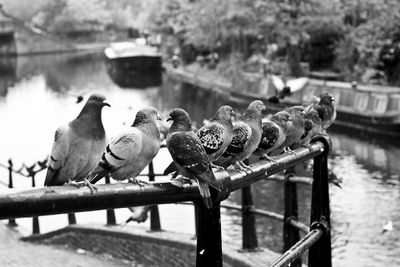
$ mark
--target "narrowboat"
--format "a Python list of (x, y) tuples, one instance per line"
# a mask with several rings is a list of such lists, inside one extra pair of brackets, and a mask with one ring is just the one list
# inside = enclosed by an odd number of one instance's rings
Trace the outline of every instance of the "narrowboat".
[(111, 43), (109, 47), (105, 48), (104, 52), (106, 60), (106, 66), (107, 72), (112, 80), (119, 86), (124, 88), (128, 87), (141, 88), (157, 86), (161, 84), (162, 62), (162, 55), (158, 52), (156, 47), (149, 46), (143, 43), (137, 42), (119, 42), (117, 43)]
[[(394, 137), (400, 137), (400, 88), (370, 85), (364, 85), (334, 81), (329, 81), (313, 79), (309, 79), (303, 88), (286, 97), (276, 104), (272, 103), (267, 104), (271, 112), (275, 112), (288, 106), (311, 103), (314, 97), (324, 93), (330, 93), (335, 99), (335, 103), (337, 110), (337, 117), (334, 125), (348, 128), (362, 134), (366, 133), (381, 134)], [(277, 89), (269, 83), (265, 83), (270, 85), (263, 89), (263, 94), (251, 93), (245, 93), (232, 90), (229, 99), (232, 103), (248, 103), (255, 99), (260, 99), (264, 101), (268, 101), (271, 95), (276, 94)]]

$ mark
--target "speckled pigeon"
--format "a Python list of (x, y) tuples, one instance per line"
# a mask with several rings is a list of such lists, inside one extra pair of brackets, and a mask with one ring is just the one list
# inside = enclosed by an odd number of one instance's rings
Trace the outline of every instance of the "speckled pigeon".
[(207, 154), (197, 135), (191, 130), (191, 120), (187, 112), (182, 109), (176, 108), (170, 112), (170, 118), (167, 120), (172, 120), (173, 124), (171, 125), (167, 139), (167, 147), (180, 174), (191, 179), (197, 180), (200, 193), (203, 199), (204, 204), (207, 208), (211, 208), (213, 202), (210, 194), (209, 185), (218, 190), (222, 190), (212, 171), (211, 167), (211, 163), (208, 158)]
[(45, 186), (62, 185), (67, 182), (84, 180), (93, 192), (94, 188), (89, 183), (86, 178), (90, 171), (95, 168), (101, 158), (102, 152), (106, 144), (106, 140), (105, 133), (101, 118), (101, 111), (104, 106), (111, 106), (105, 102), (105, 96), (97, 94), (93, 94), (89, 98), (77, 118), (65, 125), (60, 127), (56, 130), (55, 137), (51, 153), (48, 162), (48, 168), (44, 184)]
[(311, 109), (304, 115), (304, 119), (305, 131), (301, 138), (296, 142), (290, 146), (291, 149), (295, 149), (300, 147), (301, 146), (308, 146), (312, 138), (313, 137), (317, 134), (321, 133), (322, 131), (322, 121), (317, 111), (313, 109)]
[(262, 127), (263, 131), (261, 140), (254, 154), (259, 156), (263, 159), (267, 159), (272, 160), (268, 156), (271, 152), (275, 151), (278, 147), (282, 145), (286, 138), (288, 130), (292, 123), (290, 115), (287, 111), (281, 111), (274, 114), (271, 118), (262, 120)]
[(290, 148), (289, 147), (300, 139), (303, 135), (305, 131), (304, 119), (305, 113), (306, 115), (305, 108), (302, 106), (293, 106), (286, 109), (286, 111), (290, 114), (292, 123), (290, 124), (289, 125), (287, 133), (285, 140), (276, 150), (270, 154), (272, 155), (276, 155), (280, 154), (280, 153), (285, 150)]
[[(226, 149), (232, 140), (233, 134), (233, 127), (231, 118), (234, 114), (232, 107), (225, 105), (220, 107), (216, 113), (208, 122), (208, 123), (201, 127), (196, 133), (200, 140), (206, 152), (211, 163), (220, 157), (220, 156)], [(164, 175), (171, 173), (177, 169), (173, 162), (165, 169)], [(213, 167), (222, 168), (222, 167), (212, 164)]]
[(132, 125), (115, 136), (112, 139), (107, 145), (104, 151), (101, 159), (98, 165), (90, 174), (89, 182), (95, 183), (107, 174), (110, 174), (113, 179), (118, 180), (123, 180), (128, 179), (135, 184), (136, 180), (135, 177), (140, 174), (143, 169), (149, 164), (159, 151), (160, 145), (160, 134), (155, 120), (162, 120), (155, 107), (147, 107), (137, 112), (135, 119)]
[(243, 171), (251, 170), (242, 161), (248, 158), (257, 148), (262, 136), (262, 127), (261, 114), (266, 108), (262, 101), (258, 100), (254, 100), (248, 107), (240, 120), (236, 122), (233, 128), (233, 138), (227, 149), (215, 163), (218, 165), (225, 167), (234, 164), (236, 169)]
[(306, 110), (314, 109), (317, 111), (322, 121), (322, 129), (323, 133), (325, 133), (327, 128), (335, 121), (337, 113), (336, 114), (335, 100), (330, 94), (326, 93), (320, 96), (320, 100), (318, 104), (312, 104), (306, 108), (308, 109)]

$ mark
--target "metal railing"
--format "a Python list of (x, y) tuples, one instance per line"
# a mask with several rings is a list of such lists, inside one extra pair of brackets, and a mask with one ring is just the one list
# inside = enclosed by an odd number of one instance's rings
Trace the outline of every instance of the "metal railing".
[[(283, 221), (284, 241), (284, 253), (271, 266), (301, 266), (301, 255), (309, 248), (308, 265), (312, 267), (321, 266), (331, 267), (330, 211), (329, 206), (328, 175), (327, 157), (330, 149), (330, 141), (326, 137), (320, 136), (308, 147), (299, 148), (291, 152), (274, 157), (274, 161), (260, 161), (251, 165), (252, 172), (247, 173), (232, 171), (219, 171), (214, 174), (222, 187), (221, 193), (210, 188), (216, 205), (210, 209), (205, 208), (196, 184), (188, 185), (181, 188), (173, 185), (169, 182), (151, 182), (146, 185), (137, 185), (129, 183), (121, 183), (97, 185), (98, 191), (94, 194), (87, 188), (79, 189), (73, 186), (56, 186), (15, 192), (11, 189), (7, 194), (0, 194), (0, 219), (15, 219), (15, 218), (106, 209), (108, 222), (115, 224), (114, 208), (148, 205), (155, 205), (151, 210), (151, 230), (161, 230), (157, 204), (193, 202), (196, 212), (196, 234), (197, 238), (196, 259), (196, 266), (223, 266), (222, 259), (222, 250), (220, 208), (242, 210), (242, 222), (243, 234), (242, 249), (249, 251), (257, 251), (258, 245), (255, 227), (255, 215), (260, 215)], [(261, 180), (276, 180), (284, 182), (285, 190), (285, 210), (283, 215), (254, 208), (250, 184)], [(312, 191), (310, 228), (298, 221), (297, 195), (296, 183), (312, 184)], [(300, 178), (294, 177), (290, 169), (299, 163), (314, 158), (313, 178)], [(222, 202), (227, 199), (230, 192), (242, 189), (242, 206)], [(271, 178), (271, 176), (283, 170), (287, 170), (284, 178)], [(155, 175), (152, 163), (149, 167), (149, 180), (154, 180)], [(300, 231), (307, 234), (300, 239)]]

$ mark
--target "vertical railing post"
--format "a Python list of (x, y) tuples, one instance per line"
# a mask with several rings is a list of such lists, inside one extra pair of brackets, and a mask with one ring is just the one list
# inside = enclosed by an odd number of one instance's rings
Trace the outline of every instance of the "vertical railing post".
[(242, 189), (242, 245), (242, 249), (245, 251), (258, 251), (258, 245), (256, 231), (255, 220), (255, 214), (250, 211), (253, 207), (253, 198), (251, 188), (251, 186), (247, 186)]
[(68, 213), (68, 223), (69, 225), (73, 225), (76, 224), (76, 220), (75, 213)]
[(314, 158), (313, 183), (312, 188), (311, 211), (310, 221), (311, 227), (321, 227), (324, 229), (324, 233), (320, 239), (309, 249), (309, 254), (308, 263), (309, 267), (315, 267), (319, 266), (332, 267), (331, 250), (330, 216), (329, 197), (328, 174), (328, 159), (329, 141), (323, 140), (326, 144), (324, 153)]
[[(161, 231), (161, 227), (159, 213), (158, 205), (152, 205), (150, 208), (150, 231)], [(148, 167), (148, 173), (149, 181), (153, 181), (155, 180), (155, 176), (154, 171), (153, 161), (151, 161)]]
[(193, 203), (194, 205), (193, 204), (194, 208), (194, 212), (195, 226), (195, 234), (194, 239), (197, 238), (198, 222), (198, 206)]
[(221, 224), (220, 217), (220, 203), (215, 203), (212, 208), (208, 209), (201, 203), (195, 203), (198, 207), (197, 237), (196, 260), (196, 267), (207, 267), (211, 266), (216, 267), (223, 267), (222, 254)]
[[(107, 209), (106, 213), (107, 219), (107, 223), (105, 224), (110, 225), (116, 225), (116, 220), (115, 213), (114, 209)], [(110, 183), (110, 177), (107, 173), (107, 175), (105, 175), (105, 183), (108, 184)]]
[[(291, 220), (298, 220), (298, 210), (297, 191), (297, 187), (296, 183), (289, 182), (289, 178), (293, 176), (295, 171), (291, 168), (286, 170), (285, 174), (284, 193), (284, 210), (283, 233), (283, 244), (284, 242), (283, 251), (284, 254), (288, 250), (300, 240), (300, 235), (298, 229), (293, 227), (290, 223)], [(295, 267), (301, 267), (302, 263), (300, 256), (299, 258), (292, 262), (290, 266)]]
[[(40, 234), (40, 230), (39, 219), (36, 215), (35, 217), (32, 217), (32, 234)], [(34, 165), (33, 167), (28, 168), (27, 169), (30, 176), (31, 177), (32, 185), (33, 188), (36, 187), (35, 178), (35, 174), (36, 174), (33, 170)]]
[[(9, 188), (13, 188), (13, 164), (12, 159), (10, 159), (8, 160), (9, 168), (8, 166), (9, 174), (9, 182), (8, 186)], [(17, 224), (15, 220), (16, 219), (9, 219), (8, 224), (9, 226), (13, 227), (17, 226)]]

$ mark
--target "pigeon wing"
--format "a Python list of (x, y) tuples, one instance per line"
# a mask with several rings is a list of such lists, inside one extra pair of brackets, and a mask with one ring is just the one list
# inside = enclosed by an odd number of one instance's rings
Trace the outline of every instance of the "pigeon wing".
[(271, 122), (264, 122), (262, 126), (263, 131), (262, 133), (262, 137), (260, 143), (258, 147), (263, 150), (267, 150), (274, 146), (279, 138), (279, 136), (280, 132), (278, 127), (275, 123)]
[(249, 141), (252, 133), (252, 131), (251, 127), (247, 124), (241, 121), (240, 120), (233, 128), (233, 137), (231, 142), (224, 153), (222, 155), (216, 162), (217, 165), (225, 165), (226, 163), (230, 163), (231, 159), (243, 151), (245, 147)]
[(174, 162), (178, 164), (194, 177), (210, 185), (219, 190), (220, 190), (220, 186), (216, 180), (211, 170), (210, 162), (209, 161), (205, 150), (198, 138), (194, 132), (177, 132), (170, 136), (168, 140), (168, 148), (171, 155), (174, 160)]
[(272, 83), (278, 92), (282, 90), (285, 86), (285, 85), (282, 79), (279, 77), (275, 75), (271, 75), (271, 77)]
[(236, 124), (233, 129), (233, 136), (232, 141), (228, 147), (226, 151), (227, 152), (236, 155), (242, 152), (243, 152), (244, 148), (249, 141), (252, 133), (252, 129), (251, 128), (248, 124), (242, 122), (237, 124)]
[(143, 141), (142, 132), (135, 128), (129, 128), (128, 130), (114, 137), (111, 141), (106, 147), (103, 154), (102, 160), (106, 165), (109, 170), (116, 169), (126, 165), (133, 161), (140, 156), (140, 152), (142, 151)]
[(309, 80), (309, 78), (305, 77), (301, 77), (303, 78), (299, 78), (290, 80), (289, 79), (286, 83), (289, 88), (290, 86), (290, 92), (293, 93), (302, 90), (308, 82)]
[(69, 143), (68, 126), (63, 126), (58, 128), (55, 133), (54, 140), (52, 148), (47, 164), (48, 168), (44, 184), (45, 186), (52, 185), (56, 185), (59, 172), (62, 167), (63, 167), (68, 155)]
[(225, 129), (220, 123), (215, 123), (215, 122), (204, 126), (197, 131), (197, 135), (207, 154), (210, 155), (217, 152), (221, 149), (224, 142), (224, 138), (226, 130)]

